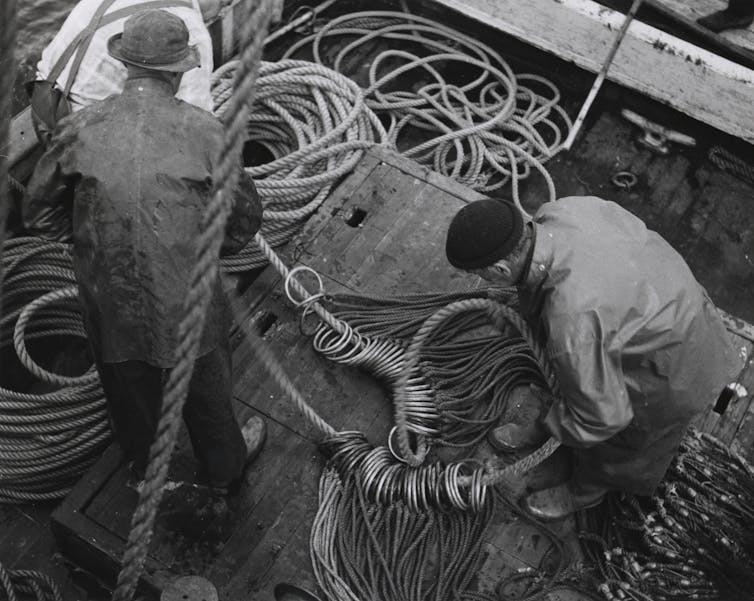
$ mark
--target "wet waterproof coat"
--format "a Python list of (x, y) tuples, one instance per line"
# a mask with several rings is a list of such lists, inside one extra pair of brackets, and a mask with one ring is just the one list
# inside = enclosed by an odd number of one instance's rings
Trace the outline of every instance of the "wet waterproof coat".
[(662, 478), (692, 417), (713, 405), (722, 388), (734, 378), (741, 363), (715, 307), (680, 255), (656, 233), (646, 228), (643, 222), (616, 204), (593, 197), (572, 197), (545, 204), (535, 214), (536, 232), (533, 255), (526, 280), (520, 289), (521, 305), (547, 346), (548, 354), (558, 373), (564, 400), (554, 403), (543, 420), (548, 428), (563, 444), (579, 449), (575, 478), (641, 494), (650, 494)]
[[(171, 86), (161, 79), (143, 77), (127, 80), (123, 93), (92, 105), (61, 120), (48, 151), (41, 158), (27, 190), (22, 212), (29, 232), (53, 239), (66, 239), (71, 229), (71, 203), (74, 268), (90, 337), (101, 362), (110, 363), (137, 360), (162, 368), (172, 367), (182, 311), (198, 241), (202, 211), (210, 199), (213, 166), (218, 157), (223, 137), (221, 124), (213, 115), (175, 98)], [(243, 171), (226, 232), (224, 251), (237, 252), (250, 240), (261, 224), (261, 207), (253, 182)], [(203, 356), (227, 338), (230, 325), (228, 306), (219, 279), (215, 284), (199, 352)]]

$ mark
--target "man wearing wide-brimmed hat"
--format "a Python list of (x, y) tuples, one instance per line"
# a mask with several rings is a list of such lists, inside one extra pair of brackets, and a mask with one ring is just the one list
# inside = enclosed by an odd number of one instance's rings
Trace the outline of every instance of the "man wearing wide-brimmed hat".
[[(107, 42), (114, 35), (123, 31), (125, 21), (131, 16), (146, 9), (151, 0), (78, 0), (54, 37), (44, 49), (38, 62), (34, 81), (26, 84), (31, 100), (32, 116), (39, 139), (46, 144), (60, 118), (114, 94), (121, 93), (128, 71), (122, 63), (107, 52)], [(160, 0), (158, 7), (180, 18), (187, 25), (190, 43), (196, 47), (201, 60), (200, 67), (187, 72), (181, 81), (176, 97), (211, 112), (213, 108), (211, 93), (211, 77), (213, 70), (213, 43), (205, 23), (217, 16), (220, 5), (231, 0)]]
[[(86, 329), (108, 403), (114, 435), (138, 472), (144, 469), (158, 418), (166, 372), (175, 365), (174, 351), (178, 343), (178, 329), (200, 232), (202, 213), (211, 196), (213, 167), (221, 149), (223, 134), (221, 123), (210, 114), (174, 97), (184, 73), (197, 67), (199, 60), (182, 19), (162, 10), (147, 10), (128, 18), (123, 31), (108, 41), (109, 52), (129, 68), (123, 92), (66, 117), (60, 123), (28, 186), (23, 218), (30, 233), (54, 239), (73, 237), (74, 264)], [(239, 481), (246, 462), (260, 451), (264, 439), (264, 421), (254, 417), (239, 429), (232, 410), (231, 356), (229, 346), (230, 314), (220, 281), (216, 281), (184, 412), (193, 447), (211, 485), (223, 489)], [(261, 206), (253, 183), (239, 165), (240, 179), (222, 250), (237, 253), (261, 226)], [(72, 196), (73, 218), (66, 218)]]

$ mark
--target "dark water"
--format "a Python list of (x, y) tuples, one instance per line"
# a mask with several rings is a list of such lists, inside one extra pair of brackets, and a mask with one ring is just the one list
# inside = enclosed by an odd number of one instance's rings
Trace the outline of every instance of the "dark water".
[(14, 90), (14, 102), (13, 111), (16, 112), (28, 103), (23, 88), (23, 82), (33, 77), (34, 66), (42, 50), (53, 36), (72, 8), (76, 4), (76, 0), (17, 0), (17, 22), (15, 58), (16, 62), (16, 84)]

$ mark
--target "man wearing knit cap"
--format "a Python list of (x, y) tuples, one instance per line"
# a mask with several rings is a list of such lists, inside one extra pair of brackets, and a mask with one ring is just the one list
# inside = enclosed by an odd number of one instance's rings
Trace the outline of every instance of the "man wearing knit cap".
[[(223, 127), (215, 116), (175, 97), (183, 74), (198, 67), (200, 60), (181, 18), (162, 10), (145, 10), (127, 19), (122, 32), (108, 41), (109, 53), (125, 65), (129, 73), (122, 92), (62, 118), (29, 183), (23, 207), (24, 223), (31, 234), (53, 239), (73, 238), (73, 262), (87, 335), (104, 390), (114, 435), (139, 476), (144, 471), (160, 413), (162, 391), (169, 369), (176, 365), (175, 352), (180, 339), (179, 326), (202, 231), (203, 213), (213, 191), (213, 172), (223, 146)], [(240, 482), (245, 464), (259, 454), (265, 439), (265, 423), (255, 415), (240, 428), (233, 414), (230, 342), (230, 309), (220, 281), (215, 280), (183, 413), (195, 453), (212, 487), (225, 490)], [(221, 251), (233, 253), (244, 247), (261, 225), (262, 208), (253, 182), (238, 163), (239, 180)]]
[(522, 503), (538, 519), (560, 519), (578, 510), (597, 505), (610, 489), (649, 496), (660, 482), (692, 418), (712, 405), (725, 385), (733, 379), (740, 362), (715, 307), (680, 255), (639, 219), (612, 202), (593, 197), (572, 197), (542, 205), (528, 224), (514, 204), (500, 199), (483, 199), (464, 206), (452, 220), (447, 234), (446, 253), (451, 264), (500, 286), (517, 286), (522, 310), (556, 370), (562, 389), (562, 399), (547, 398), (534, 407), (534, 422), (505, 424), (491, 431), (489, 441), (499, 450), (510, 451), (540, 444), (550, 435), (574, 450), (574, 473), (566, 483), (529, 494)]

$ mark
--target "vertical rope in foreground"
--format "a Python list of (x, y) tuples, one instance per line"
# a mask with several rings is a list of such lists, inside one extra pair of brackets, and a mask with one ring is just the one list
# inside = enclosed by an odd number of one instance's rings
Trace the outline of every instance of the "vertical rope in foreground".
[(183, 307), (183, 318), (179, 327), (179, 344), (175, 354), (176, 365), (171, 371), (164, 390), (162, 412), (154, 441), (150, 449), (150, 457), (145, 480), (131, 523), (131, 529), (116, 587), (113, 597), (113, 601), (130, 601), (135, 591), (145, 560), (173, 449), (201, 335), (214, 281), (218, 274), (220, 249), (238, 175), (239, 159), (245, 138), (252, 96), (261, 60), (263, 45), (274, 9), (274, 0), (246, 1), (242, 19), (240, 62), (234, 81), (234, 92), (224, 118), (225, 141), (213, 173), (214, 188), (211, 200), (204, 214), (195, 267), (192, 273), (190, 289)]
[[(13, 86), (16, 71), (15, 64), (16, 6), (16, 0), (1, 0), (0, 5), (0, 58), (0, 112), (0, 259), (5, 237), (7, 215), (9, 210), (10, 202), (9, 174), (10, 132), (12, 98)], [(2, 297), (2, 282), (4, 278), (2, 270), (2, 261), (0, 260), (0, 300)], [(0, 317), (3, 309), (0, 304)]]

